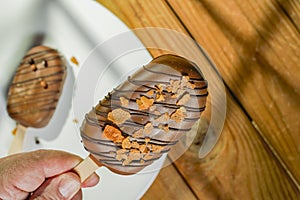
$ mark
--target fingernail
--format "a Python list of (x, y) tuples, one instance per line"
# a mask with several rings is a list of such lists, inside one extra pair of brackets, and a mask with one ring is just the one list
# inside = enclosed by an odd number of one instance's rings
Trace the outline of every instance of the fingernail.
[(70, 178), (65, 178), (67, 179), (62, 180), (59, 187), (59, 191), (63, 197), (68, 198), (70, 198), (74, 196), (80, 189), (80, 182), (79, 182), (75, 180)]

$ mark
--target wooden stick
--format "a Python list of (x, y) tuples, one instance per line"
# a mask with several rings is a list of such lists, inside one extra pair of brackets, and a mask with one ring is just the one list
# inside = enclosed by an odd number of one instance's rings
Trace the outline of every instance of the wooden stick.
[(83, 182), (98, 169), (99, 169), (100, 165), (99, 166), (91, 155), (90, 155), (87, 157), (74, 168), (74, 171), (80, 176), (81, 182)]
[(10, 148), (8, 152), (9, 155), (22, 152), (23, 150), (23, 145), (26, 129), (27, 131), (27, 127), (24, 126), (20, 124), (17, 124), (16, 131), (16, 133), (12, 142)]

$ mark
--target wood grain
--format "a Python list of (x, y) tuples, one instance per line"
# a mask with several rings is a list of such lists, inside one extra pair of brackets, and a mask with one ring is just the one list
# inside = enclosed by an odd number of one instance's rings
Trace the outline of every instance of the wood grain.
[[(238, 99), (261, 131), (263, 137), (267, 143), (271, 145), (274, 152), (288, 169), (295, 178), (298, 185), (300, 181), (300, 172), (298, 169), (300, 165), (300, 151), (299, 147), (300, 137), (300, 120), (293, 119), (300, 119), (300, 89), (299, 85), (300, 77), (300, 37), (299, 33), (277, 3), (271, 0), (249, 1), (230, 0), (230, 1), (207, 0), (199, 1), (188, 1), (184, 2), (176, 0), (169, 0), (170, 4), (191, 34), (208, 52), (217, 64), (224, 78), (230, 89)], [(183, 12), (188, 9), (191, 12)], [(201, 19), (201, 23), (197, 20)]]
[(197, 156), (197, 148), (193, 147), (195, 144), (182, 156), (175, 162), (175, 165), (181, 173), (199, 199), (279, 199), (297, 199), (300, 193), (291, 181), (285, 174), (284, 170), (277, 161), (273, 159), (272, 155), (265, 143), (261, 141), (259, 134), (256, 134), (256, 130), (252, 127), (247, 117), (233, 100), (229, 96), (228, 101), (228, 108), (226, 122), (221, 139), (215, 149), (206, 158), (201, 160)]
[(151, 199), (161, 199), (159, 200), (168, 199), (180, 199), (185, 200), (183, 199), (192, 200), (197, 199), (197, 198), (192, 191), (186, 184), (185, 181), (177, 171), (177, 170), (173, 165), (169, 165), (161, 170), (158, 176), (150, 188), (149, 191), (154, 191), (152, 192), (146, 192), (142, 199), (144, 200)]
[[(122, 1), (112, 0), (108, 1), (98, 0), (124, 21), (130, 28), (153, 27), (164, 27), (183, 33), (190, 34), (206, 49), (217, 64), (229, 89), (234, 96), (227, 95), (228, 111), (222, 137), (215, 149), (205, 160), (198, 160), (197, 151), (187, 151), (174, 165), (198, 198), (214, 199), (294, 199), (300, 195), (297, 186), (298, 177), (296, 168), (299, 164), (299, 127), (298, 117), (300, 112), (294, 113), (294, 110), (299, 110), (299, 97), (297, 79), (299, 75), (293, 73), (298, 72), (298, 44), (296, 30), (292, 23), (284, 22), (290, 18), (281, 19), (282, 11), (277, 17), (283, 26), (275, 30), (272, 34), (268, 32), (271, 27), (265, 28), (264, 26), (268, 21), (255, 27), (263, 13), (264, 7), (269, 5), (267, 14), (272, 11), (277, 12), (277, 7), (273, 5), (275, 1), (256, 2), (259, 8), (247, 1), (195, 1), (191, 0), (185, 1), (144, 1), (130, 0)], [(137, 34), (146, 46), (164, 45), (179, 49), (194, 56), (199, 55), (199, 59), (203, 60), (201, 51), (190, 47), (177, 38), (170, 38), (166, 35), (154, 34), (146, 31), (141, 34)], [(144, 199), (154, 199), (161, 191), (161, 187), (168, 188), (172, 182), (160, 182), (163, 178), (167, 179), (170, 174), (175, 174), (175, 170), (161, 175), (155, 183), (164, 184), (159, 188), (154, 185), (146, 194)], [(160, 50), (148, 48), (152, 55), (156, 56), (165, 52)], [(253, 118), (262, 132), (257, 131), (250, 123)], [(182, 195), (180, 190), (169, 191), (177, 196)], [(277, 55), (282, 52), (287, 64)], [(295, 42), (289, 46), (285, 45), (287, 41)], [(287, 53), (283, 52), (282, 45), (287, 49)], [(252, 20), (250, 13), (257, 16)], [(293, 57), (291, 61), (287, 60), (289, 55)], [(287, 71), (293, 72), (292, 77)], [(277, 38), (283, 34), (284, 38)], [(185, 187), (183, 182), (181, 187)]]

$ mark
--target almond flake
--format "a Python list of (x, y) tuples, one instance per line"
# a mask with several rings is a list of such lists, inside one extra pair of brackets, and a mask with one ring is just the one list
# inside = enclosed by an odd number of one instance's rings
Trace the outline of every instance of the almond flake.
[(145, 110), (152, 106), (154, 102), (154, 99), (146, 97), (147, 96), (143, 96), (139, 99), (136, 99), (136, 102), (139, 108), (139, 110)]
[(188, 93), (184, 95), (176, 102), (176, 105), (185, 105), (190, 99), (190, 94)]
[(123, 141), (124, 137), (121, 132), (121, 131), (114, 127), (110, 125), (106, 125), (104, 130), (103, 132), (103, 136), (112, 141), (115, 143), (119, 143)]
[(129, 104), (129, 100), (124, 97), (120, 97), (120, 101), (122, 106), (125, 107), (127, 107)]
[(122, 108), (119, 108), (115, 109), (108, 113), (108, 120), (109, 120), (118, 125), (121, 125), (122, 124), (131, 117), (130, 113), (121, 109)]

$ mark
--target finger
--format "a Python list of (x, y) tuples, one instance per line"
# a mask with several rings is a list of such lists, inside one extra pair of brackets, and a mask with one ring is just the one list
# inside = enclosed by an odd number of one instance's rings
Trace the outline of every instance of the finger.
[[(4, 185), (5, 185), (6, 190), (16, 190), (26, 192), (30, 192), (34, 191), (44, 182), (46, 178), (54, 176), (70, 170), (76, 166), (82, 159), (79, 157), (65, 152), (52, 150), (39, 150), (33, 152), (18, 154), (12, 156), (8, 156), (7, 158), (0, 160), (0, 186)], [(0, 187), (0, 194), (5, 191)]]
[(62, 174), (52, 178), (47, 179), (32, 195), (29, 199), (31, 200), (46, 199), (61, 200), (65, 200), (76, 199), (81, 198), (81, 191), (80, 193), (81, 186), (80, 179), (77, 174), (76, 174), (72, 172), (67, 172), (69, 173)]
[(76, 193), (72, 199), (73, 200), (82, 200), (83, 195), (82, 194), (82, 190), (81, 190), (77, 192), (77, 195)]
[(94, 173), (86, 179), (82, 184), (83, 189), (84, 188), (88, 187), (92, 187), (98, 184), (100, 179), (100, 177), (95, 173)]

